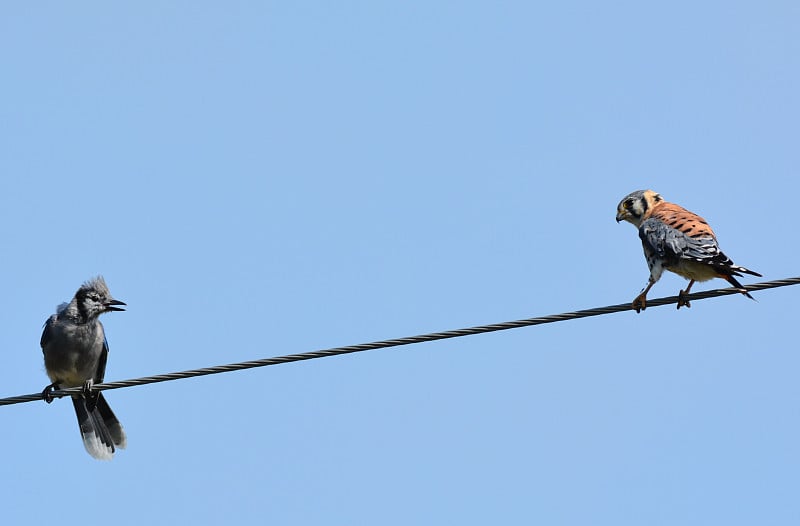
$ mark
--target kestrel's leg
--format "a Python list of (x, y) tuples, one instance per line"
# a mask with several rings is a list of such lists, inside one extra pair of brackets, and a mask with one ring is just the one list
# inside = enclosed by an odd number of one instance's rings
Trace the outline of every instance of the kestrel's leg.
[(646, 296), (650, 289), (656, 282), (651, 278), (648, 283), (648, 284), (638, 296), (633, 300), (632, 304), (632, 308), (638, 313), (646, 309)]
[(689, 284), (685, 290), (680, 290), (678, 296), (677, 309), (680, 309), (680, 307), (685, 305), (688, 309), (691, 307), (690, 303), (688, 299), (689, 292), (691, 288), (695, 281), (696, 280), (690, 280)]

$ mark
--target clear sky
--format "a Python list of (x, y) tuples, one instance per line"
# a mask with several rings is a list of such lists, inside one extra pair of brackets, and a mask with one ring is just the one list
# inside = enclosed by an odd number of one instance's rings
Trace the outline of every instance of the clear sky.
[[(3, 4), (0, 19), (0, 215), (3, 251), (0, 397), (39, 392), (47, 383), (38, 342), (44, 320), (87, 279), (100, 273), (129, 310), (103, 317), (111, 348), (106, 380), (122, 379), (626, 302), (638, 293), (649, 276), (635, 228), (614, 222), (616, 203), (632, 190), (651, 188), (707, 218), (733, 261), (776, 279), (800, 275), (795, 222), (800, 168), (800, 9), (798, 2), (411, 2), (17, 2)], [(800, 392), (796, 316), (800, 287), (755, 293), (757, 303), (738, 296), (695, 302), (691, 309), (660, 308), (407, 347), (113, 391), (107, 397), (128, 432), (128, 447), (107, 464), (85, 454), (68, 400), (1, 407), (4, 524), (147, 524), (404, 525), (416, 524), (681, 525), (796, 524), (800, 519)], [(666, 274), (650, 297), (674, 295), (686, 281)], [(696, 291), (726, 285), (720, 281), (696, 286)]]

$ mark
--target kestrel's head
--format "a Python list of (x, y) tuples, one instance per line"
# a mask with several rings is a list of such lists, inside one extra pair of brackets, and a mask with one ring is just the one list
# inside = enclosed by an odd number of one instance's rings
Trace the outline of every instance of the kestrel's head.
[(657, 193), (651, 190), (639, 190), (628, 195), (618, 204), (616, 218), (617, 223), (624, 220), (629, 222), (638, 228), (648, 211), (652, 209), (656, 204), (663, 201), (663, 198)]

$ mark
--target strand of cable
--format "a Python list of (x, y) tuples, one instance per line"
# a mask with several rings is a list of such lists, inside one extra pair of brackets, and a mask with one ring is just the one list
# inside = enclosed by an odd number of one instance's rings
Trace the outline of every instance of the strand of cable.
[[(92, 391), (99, 391), (124, 388), (248, 369), (341, 355), (352, 353), (460, 337), (583, 318), (632, 310), (632, 303), (620, 304), (565, 313), (439, 332), (314, 351), (190, 370), (98, 384), (92, 387)], [(796, 277), (747, 285), (742, 287), (748, 291), (755, 291), (800, 284), (800, 277)], [(692, 293), (687, 297), (691, 301), (741, 293), (739, 288), (726, 288)], [(0, 399), (0, 406), (42, 400), (42, 393), (37, 393)], [(647, 309), (677, 303), (679, 296), (670, 296), (647, 301)], [(52, 397), (57, 398), (82, 393), (82, 386), (52, 391)]]

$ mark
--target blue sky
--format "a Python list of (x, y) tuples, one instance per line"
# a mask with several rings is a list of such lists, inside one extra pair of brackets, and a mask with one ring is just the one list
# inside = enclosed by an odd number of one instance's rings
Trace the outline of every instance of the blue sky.
[[(111, 347), (108, 381), (632, 301), (649, 275), (634, 228), (614, 221), (616, 203), (634, 189), (651, 188), (707, 218), (732, 259), (773, 279), (800, 275), (795, 249), (800, 69), (800, 8), (795, 2), (672, 2), (330, 2), (6, 3), (0, 18), (0, 167), (4, 257), (0, 379), (6, 396), (38, 392), (47, 383), (38, 343), (43, 321), (85, 280), (99, 273), (129, 309), (103, 318)], [(710, 525), (797, 523), (800, 518), (800, 418), (795, 287), (756, 293), (757, 303), (733, 296), (694, 303), (691, 309), (662, 308), (123, 390), (107, 394), (128, 434), (128, 448), (106, 464), (85, 454), (68, 401), (1, 407), (8, 524), (77, 523), (81, 516), (112, 517), (119, 526), (146, 523), (397, 524)], [(674, 295), (686, 282), (666, 274), (650, 297)]]

